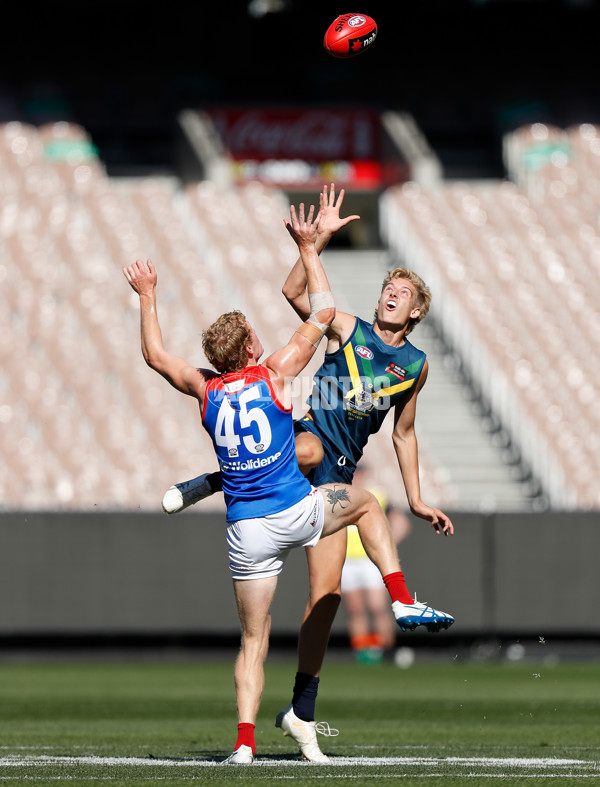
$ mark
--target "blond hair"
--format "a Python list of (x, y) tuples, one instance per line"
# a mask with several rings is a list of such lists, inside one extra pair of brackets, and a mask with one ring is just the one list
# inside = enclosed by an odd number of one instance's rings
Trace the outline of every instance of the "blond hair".
[(241, 312), (236, 310), (221, 315), (202, 335), (202, 344), (205, 355), (210, 364), (219, 372), (229, 372), (240, 371), (248, 365), (247, 347), (252, 343), (250, 329), (245, 316)]
[[(432, 296), (429, 288), (417, 273), (405, 267), (398, 267), (388, 272), (383, 282), (381, 288), (381, 292), (392, 279), (405, 279), (411, 282), (415, 288), (415, 294), (413, 306), (420, 309), (420, 315), (416, 318), (411, 318), (405, 333), (407, 336), (421, 320), (425, 318), (429, 310)], [(375, 320), (377, 313), (375, 310)]]

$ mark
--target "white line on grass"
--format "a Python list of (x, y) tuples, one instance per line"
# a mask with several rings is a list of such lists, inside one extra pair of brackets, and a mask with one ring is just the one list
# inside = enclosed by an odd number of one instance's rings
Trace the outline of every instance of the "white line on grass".
[[(585, 769), (589, 772), (600, 773), (600, 762), (580, 759), (497, 757), (340, 757), (334, 756), (326, 763), (327, 767), (403, 766), (408, 767), (422, 766), (431, 767), (444, 765), (506, 769), (537, 770), (558, 770)], [(7, 755), (0, 758), (0, 768), (23, 767), (79, 766), (83, 765), (125, 767), (137, 766), (197, 768), (219, 766), (222, 759), (176, 759), (144, 757), (137, 757), (34, 755)], [(253, 764), (265, 767), (299, 766), (312, 768), (316, 764), (297, 759), (262, 758), (257, 756)]]

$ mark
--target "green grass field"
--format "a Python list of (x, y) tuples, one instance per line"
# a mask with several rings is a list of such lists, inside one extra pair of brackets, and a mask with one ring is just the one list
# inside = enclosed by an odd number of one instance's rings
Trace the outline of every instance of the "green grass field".
[(276, 712), (289, 701), (295, 663), (271, 658), (266, 667), (267, 684), (257, 725), (257, 760), (248, 768), (222, 767), (219, 762), (232, 751), (236, 728), (231, 655), (223, 661), (125, 661), (0, 663), (0, 784), (31, 780), (38, 784), (128, 784), (155, 782), (174, 785), (188, 782), (261, 785), (291, 780), (306, 785), (348, 782), (358, 786), (400, 781), (408, 785), (480, 785), (501, 778), (503, 785), (600, 783), (600, 664), (596, 662), (547, 664), (530, 662), (474, 664), (439, 660), (401, 670), (391, 664), (368, 666), (331, 660), (324, 671), (317, 715), (341, 731), (338, 737), (320, 738), (321, 748), (333, 758), (332, 765), (320, 766), (301, 762), (294, 743), (273, 726)]

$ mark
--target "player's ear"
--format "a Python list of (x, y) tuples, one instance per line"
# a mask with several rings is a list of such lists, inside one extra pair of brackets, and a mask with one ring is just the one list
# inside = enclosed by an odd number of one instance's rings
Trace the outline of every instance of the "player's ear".
[(410, 314), (410, 318), (413, 319), (418, 319), (421, 313), (421, 308), (419, 307), (414, 307), (411, 312)]

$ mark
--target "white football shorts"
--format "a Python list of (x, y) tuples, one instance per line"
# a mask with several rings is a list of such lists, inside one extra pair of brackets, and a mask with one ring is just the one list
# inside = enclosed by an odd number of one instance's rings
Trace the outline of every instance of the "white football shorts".
[(291, 549), (316, 545), (320, 538), (324, 522), (324, 500), (319, 490), (313, 487), (310, 493), (298, 503), (279, 513), (257, 518), (247, 519), (227, 523), (227, 540), (229, 547), (229, 566), (232, 578), (237, 580), (256, 579), (278, 575), (281, 571)]
[(342, 571), (341, 584), (342, 593), (362, 589), (385, 589), (381, 574), (373, 562), (367, 557), (356, 557), (352, 558), (346, 558)]

